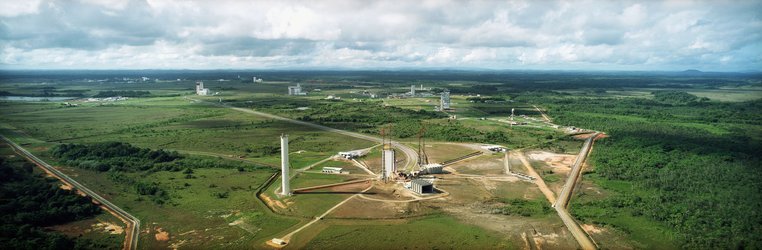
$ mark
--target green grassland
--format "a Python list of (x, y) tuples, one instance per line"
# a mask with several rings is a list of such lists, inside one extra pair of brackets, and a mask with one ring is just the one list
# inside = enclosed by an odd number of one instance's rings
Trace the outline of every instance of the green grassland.
[(474, 226), (464, 225), (453, 218), (445, 215), (434, 215), (414, 220), (403, 224), (377, 225), (330, 225), (316, 236), (308, 245), (307, 249), (341, 249), (345, 248), (368, 249), (373, 249), (391, 244), (400, 249), (460, 249), (464, 248), (475, 249), (508, 249), (513, 248), (518, 244), (506, 241), (502, 236)]

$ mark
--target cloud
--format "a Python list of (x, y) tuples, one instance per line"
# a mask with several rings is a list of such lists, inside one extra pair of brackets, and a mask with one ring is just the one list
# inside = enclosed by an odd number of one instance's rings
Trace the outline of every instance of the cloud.
[(762, 67), (762, 20), (756, 10), (762, 9), (760, 1), (685, 1), (643, 2), (588, 0), (562, 1), (458, 1), (434, 0), (415, 2), (397, 0), (372, 2), (343, 0), (313, 1), (260, 1), (76, 0), (10, 1), (0, 1), (0, 68), (263, 68), (274, 67), (478, 67), (502, 69), (648, 69), (757, 70)]
[(0, 2), (0, 17), (13, 17), (17, 16), (37, 13), (41, 0), (5, 0)]

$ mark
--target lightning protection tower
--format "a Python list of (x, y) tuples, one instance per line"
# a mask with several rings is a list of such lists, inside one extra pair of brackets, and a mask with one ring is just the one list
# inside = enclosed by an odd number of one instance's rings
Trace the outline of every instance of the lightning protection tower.
[(425, 137), (426, 129), (425, 125), (421, 122), (421, 127), (418, 134), (418, 155), (419, 157), (418, 162), (419, 166), (421, 166), (429, 164), (427, 154), (426, 156), (425, 147), (426, 147), (425, 142)]

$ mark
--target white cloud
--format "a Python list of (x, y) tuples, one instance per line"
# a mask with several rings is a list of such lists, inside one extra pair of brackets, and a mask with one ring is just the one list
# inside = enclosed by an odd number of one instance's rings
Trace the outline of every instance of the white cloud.
[(40, 0), (4, 0), (0, 2), (0, 17), (13, 17), (17, 16), (37, 13), (39, 6), (41, 2)]
[(755, 10), (762, 9), (762, 2), (747, 0), (730, 2), (692, 1), (644, 2), (590, 0), (568, 1), (519, 1), (499, 2), (433, 1), (413, 2), (400, 0), (371, 2), (343, 0), (313, 1), (244, 1), (230, 0), (208, 1), (126, 0), (48, 0), (44, 1), (0, 1), (0, 67), (33, 68), (44, 67), (105, 68), (230, 68), (295, 66), (302, 67), (422, 67), (552, 68), (557, 69), (585, 67), (627, 69), (679, 69), (683, 67), (711, 70), (745, 70), (762, 68), (762, 22)]

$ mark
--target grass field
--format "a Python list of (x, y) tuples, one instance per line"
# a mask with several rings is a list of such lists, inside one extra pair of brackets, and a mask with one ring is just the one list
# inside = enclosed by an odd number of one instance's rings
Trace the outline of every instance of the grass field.
[(445, 215), (434, 215), (419, 219), (415, 219), (409, 222), (401, 224), (373, 225), (365, 225), (361, 222), (357, 222), (356, 225), (330, 225), (309, 242), (307, 249), (342, 249), (346, 248), (361, 249), (375, 249), (381, 246), (387, 246), (392, 243), (395, 249), (461, 249), (465, 248), (472, 249), (509, 249), (516, 248), (516, 244), (505, 240), (502, 236), (474, 226), (464, 225), (453, 218)]

